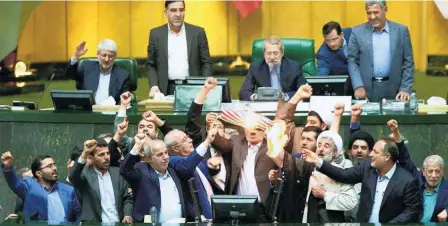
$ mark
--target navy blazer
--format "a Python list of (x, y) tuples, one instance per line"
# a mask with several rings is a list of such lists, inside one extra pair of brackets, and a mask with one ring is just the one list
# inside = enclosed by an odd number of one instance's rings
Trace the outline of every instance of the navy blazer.
[[(263, 60), (252, 62), (249, 69), (244, 82), (243, 83), (239, 93), (239, 99), (249, 101), (251, 95), (255, 92), (257, 87), (271, 87), (271, 82), (270, 78), (269, 67), (265, 60)], [(295, 93), (301, 85), (306, 84), (306, 81), (302, 74), (301, 64), (298, 62), (285, 57), (283, 57), (281, 61), (280, 74), (280, 79), (281, 91), (286, 94), (291, 98)]]
[[(3, 164), (2, 168), (5, 179), (12, 191), (20, 197), (24, 201), (23, 214), (26, 222), (33, 221), (48, 221), (48, 192), (44, 192), (43, 187), (34, 177), (25, 177), (22, 181), (16, 174), (14, 168), (5, 171)], [(59, 182), (56, 182), (54, 186), (61, 200), (64, 210), (66, 221), (73, 222), (79, 222), (81, 219), (81, 215), (82, 211), (81, 206), (76, 197), (75, 189), (70, 185)]]
[[(151, 207), (155, 207), (159, 212), (161, 208), (161, 195), (159, 179), (155, 171), (148, 162), (140, 162), (140, 156), (136, 155), (128, 154), (120, 165), (120, 172), (123, 177), (131, 186), (135, 199), (133, 214), (133, 220), (136, 222), (143, 222), (145, 215), (149, 215)], [(184, 202), (182, 188), (180, 180), (176, 173), (176, 171), (170, 167), (168, 167), (168, 171), (174, 182), (177, 188), (182, 208), (182, 216), (186, 218), (186, 207)]]
[[(399, 144), (403, 146), (400, 150), (400, 155), (399, 159), (400, 165), (411, 173), (417, 180), (420, 188), (421, 200), (422, 204), (424, 203), (423, 196), (426, 185), (426, 181), (422, 171), (415, 166), (410, 157), (407, 147), (402, 143)], [(437, 215), (441, 212), (445, 210), (448, 212), (448, 183), (446, 180), (442, 179), (439, 189), (436, 202), (433, 213), (431, 218), (431, 222), (438, 222)], [(423, 216), (423, 207), (420, 212), (420, 220)]]
[[(85, 61), (81, 67), (78, 67), (78, 63), (71, 65), (69, 64), (68, 68), (66, 71), (65, 76), (70, 78), (76, 81), (76, 88), (79, 90), (90, 90), (95, 93), (97, 90), (99, 82), (100, 70), (100, 66), (98, 62), (90, 61)], [(129, 81), (130, 73), (114, 64), (112, 68), (109, 86), (109, 96), (112, 96), (115, 100), (118, 105), (120, 102), (120, 95), (125, 92), (131, 90), (131, 85)]]
[[(317, 64), (316, 75), (348, 75), (348, 63), (347, 58), (344, 54), (343, 48), (335, 51), (329, 48), (327, 44), (324, 41), (316, 54)], [(352, 28), (345, 28), (341, 30), (344, 32), (344, 38), (346, 41), (347, 55), (348, 53), (348, 46)]]
[[(418, 183), (412, 175), (400, 166), (397, 165), (395, 171), (388, 184), (383, 197), (379, 213), (379, 219), (380, 223), (398, 223), (417, 222), (420, 208), (422, 208), (420, 194), (418, 188)], [(362, 183), (360, 202), (357, 217), (357, 222), (367, 222), (372, 213), (378, 175), (377, 169), (371, 167), (371, 160), (366, 158), (361, 165), (350, 168), (342, 169), (332, 165), (324, 161), (322, 165), (318, 170), (324, 174), (337, 181), (342, 183), (351, 184)]]

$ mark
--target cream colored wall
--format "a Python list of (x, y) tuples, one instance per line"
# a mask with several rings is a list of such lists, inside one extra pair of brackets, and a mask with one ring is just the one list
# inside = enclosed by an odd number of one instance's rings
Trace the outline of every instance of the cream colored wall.
[[(87, 56), (95, 56), (97, 43), (104, 38), (112, 38), (117, 42), (119, 49), (119, 56), (141, 58), (147, 55), (148, 36), (150, 29), (166, 23), (163, 11), (164, 7), (163, 1), (133, 1), (129, 2), (105, 1), (95, 1), (81, 2), (73, 1), (61, 2), (47, 1), (40, 4), (30, 17), (19, 41), (19, 58), (28, 62), (43, 62), (68, 60), (77, 44), (83, 40), (87, 41), (89, 51)], [(237, 11), (229, 1), (186, 1), (186, 21), (205, 28), (209, 42), (211, 56), (221, 55), (250, 54), (252, 41), (270, 35), (275, 35), (283, 37), (299, 37), (315, 39), (316, 50), (323, 41), (321, 30), (322, 25), (331, 20), (339, 21), (343, 27), (357, 25), (366, 21), (363, 1), (264, 1), (262, 8), (244, 19), (240, 18)], [(443, 18), (433, 2), (417, 1), (391, 1), (387, 3), (389, 9), (387, 17), (391, 20), (407, 25), (410, 30), (416, 65), (416, 69), (426, 69), (426, 54), (448, 54), (448, 21)]]

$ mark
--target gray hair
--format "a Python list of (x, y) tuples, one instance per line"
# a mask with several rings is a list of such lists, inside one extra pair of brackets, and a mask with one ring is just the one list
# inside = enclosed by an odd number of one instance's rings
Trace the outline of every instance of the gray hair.
[(166, 146), (169, 153), (169, 155), (177, 155), (174, 151), (174, 146), (179, 142), (176, 139), (175, 134), (183, 131), (181, 131), (177, 129), (174, 129), (167, 134), (166, 134), (164, 138), (164, 142)]
[(366, 0), (365, 4), (366, 8), (367, 6), (371, 6), (377, 4), (379, 4), (381, 9), (384, 10), (384, 9), (387, 5), (386, 4), (386, 0)]
[(117, 53), (117, 44), (111, 39), (105, 39), (101, 41), (100, 41), (98, 45), (98, 50), (97, 48), (98, 53), (102, 50), (110, 51), (116, 53)]
[(266, 39), (265, 38), (263, 49), (264, 52), (265, 50), (265, 44), (268, 43), (272, 45), (280, 45), (281, 52), (284, 52), (284, 45), (280, 38), (276, 36), (271, 36)]
[(143, 144), (144, 155), (147, 157), (151, 157), (152, 155), (152, 148), (149, 142), (145, 142), (144, 146)]
[(107, 137), (113, 138), (113, 135), (110, 133), (103, 133), (99, 135), (98, 134), (97, 139), (103, 139)]
[(435, 163), (440, 165), (443, 170), (444, 166), (444, 161), (442, 157), (438, 155), (431, 155), (427, 157), (426, 157), (423, 163), (423, 168), (427, 168), (425, 167), (430, 163)]

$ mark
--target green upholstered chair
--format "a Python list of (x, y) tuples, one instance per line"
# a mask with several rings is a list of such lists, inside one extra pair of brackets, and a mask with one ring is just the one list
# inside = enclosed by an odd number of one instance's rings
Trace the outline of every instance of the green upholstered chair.
[[(130, 91), (132, 92), (136, 90), (137, 89), (138, 73), (138, 66), (137, 61), (133, 58), (116, 58), (114, 64), (129, 72), (130, 76)], [(80, 58), (79, 62), (78, 63), (78, 67), (79, 67), (84, 63), (82, 62), (91, 61), (97, 62), (99, 60), (95, 57), (87, 57), (85, 58)], [(134, 93), (133, 98), (133, 102), (137, 100)], [(77, 83), (77, 87), (78, 89), (78, 85)]]
[[(284, 56), (297, 61), (302, 65), (302, 70), (304, 75), (314, 75), (316, 71), (315, 63), (314, 40), (310, 39), (285, 38), (281, 38), (285, 48), (285, 52)], [(263, 49), (264, 43), (264, 39), (258, 39), (253, 42), (252, 53), (252, 61), (263, 60), (264, 58)]]

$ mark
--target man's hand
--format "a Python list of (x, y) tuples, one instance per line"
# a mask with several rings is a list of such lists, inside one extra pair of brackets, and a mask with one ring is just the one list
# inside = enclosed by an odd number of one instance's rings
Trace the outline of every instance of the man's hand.
[(334, 115), (337, 116), (342, 116), (344, 112), (344, 109), (345, 105), (343, 104), (336, 104), (334, 107)]
[(215, 138), (217, 133), (217, 129), (213, 128), (214, 129), (211, 129), (208, 131), (206, 140), (210, 145), (214, 140)]
[(314, 152), (307, 149), (302, 149), (302, 158), (307, 162), (312, 164), (317, 165), (319, 159), (318, 155)]
[(306, 84), (301, 86), (300, 86), (298, 91), (297, 92), (301, 100), (310, 98), (312, 94), (312, 87), (310, 85)]
[(409, 93), (405, 92), (399, 92), (396, 96), (396, 100), (401, 101), (403, 101), (408, 102), (409, 100)]
[(73, 168), (74, 164), (74, 160), (73, 162), (71, 159), (68, 159), (67, 164), (67, 172), (71, 172), (69, 171)]
[(220, 165), (223, 160), (222, 157), (215, 156), (215, 157), (210, 158), (207, 160), (207, 164), (208, 168), (213, 169), (218, 169)]
[(311, 191), (314, 197), (321, 199), (324, 199), (326, 191), (323, 185), (315, 185), (311, 188), (312, 190)]
[(268, 178), (271, 183), (272, 184), (276, 184), (277, 181), (279, 177), (279, 171), (277, 170), (270, 170), (268, 176)]
[(447, 220), (447, 211), (445, 208), (445, 210), (441, 212), (437, 215), (438, 221), (439, 222), (446, 222)]
[(14, 160), (14, 158), (10, 152), (6, 152), (2, 154), (1, 158), (4, 169), (8, 170), (9, 169), (12, 167)]
[(398, 127), (398, 122), (396, 120), (392, 119), (387, 122), (387, 126), (388, 126), (392, 133), (397, 133), (399, 132)]
[(120, 99), (121, 105), (122, 106), (128, 107), (126, 106), (131, 102), (132, 96), (132, 94), (128, 91), (120, 95)]
[(142, 118), (147, 121), (152, 122), (157, 125), (156, 121), (159, 119), (158, 116), (153, 112), (151, 111), (147, 111), (142, 114)]
[(17, 219), (18, 217), (18, 215), (16, 214), (9, 214), (5, 219), (5, 220), (12, 219)]
[(88, 140), (84, 142), (84, 147), (83, 151), (81, 155), (81, 158), (84, 160), (86, 160), (89, 155), (91, 154), (93, 150), (95, 150), (97, 143), (97, 141), (95, 140)]
[(135, 150), (141, 153), (143, 153), (143, 148), (142, 148), (145, 143), (147, 139), (147, 136), (146, 135), (142, 133), (138, 133), (134, 138), (135, 143), (133, 149), (137, 149)]
[(218, 120), (219, 116), (217, 113), (211, 112), (207, 114), (206, 117), (206, 123), (208, 124), (217, 120)]
[(160, 92), (159, 88), (156, 86), (152, 86), (154, 87), (151, 87), (149, 94), (149, 98), (154, 98), (155, 93)]
[(366, 99), (366, 91), (364, 87), (358, 87), (355, 91), (354, 95), (356, 99)]
[(127, 223), (128, 224), (132, 223), (132, 218), (129, 216), (125, 216), (122, 221), (122, 223)]
[(120, 123), (117, 125), (117, 129), (116, 133), (118, 133), (120, 137), (124, 136), (126, 133), (128, 129), (128, 123), (127, 116), (126, 116), (124, 121)]
[(362, 111), (362, 106), (358, 104), (354, 104), (356, 105), (352, 105), (351, 110), (351, 115), (352, 117), (356, 117), (359, 118), (362, 113), (363, 109)]
[(73, 56), (74, 59), (77, 60), (82, 56), (89, 50), (85, 48), (86, 43), (87, 42), (83, 41), (76, 47), (76, 49)]
[(207, 90), (210, 90), (216, 87), (218, 82), (217, 79), (216, 79), (212, 77), (208, 77), (205, 82), (204, 84), (204, 88)]

